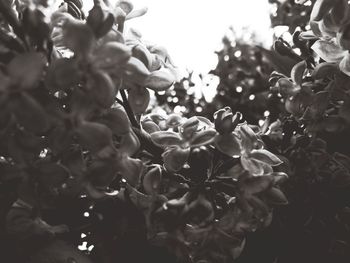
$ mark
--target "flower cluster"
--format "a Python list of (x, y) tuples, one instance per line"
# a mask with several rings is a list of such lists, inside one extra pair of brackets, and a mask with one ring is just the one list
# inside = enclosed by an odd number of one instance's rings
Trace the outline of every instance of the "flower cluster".
[[(248, 125), (241, 114), (224, 107), (215, 114), (213, 123), (207, 118), (196, 116), (187, 119), (175, 114), (164, 116), (153, 113), (144, 116), (150, 100), (149, 88), (155, 91), (166, 90), (179, 80), (178, 70), (165, 49), (156, 45), (147, 44), (136, 30), (124, 31), (126, 20), (144, 15), (147, 9), (135, 9), (129, 1), (120, 1), (111, 7), (97, 0), (85, 19), (77, 3), (70, 1), (51, 14), (43, 1), (21, 6), (21, 16), (0, 0), (0, 10), (8, 26), (1, 28), (0, 42), (4, 47), (4, 56), (0, 55), (0, 104), (2, 108), (0, 115), (0, 155), (0, 185), (19, 180), (17, 200), (8, 211), (7, 222), (8, 233), (25, 247), (25, 243), (33, 240), (39, 244), (39, 249), (29, 251), (28, 258), (36, 257), (29, 253), (46, 253), (40, 246), (42, 240), (52, 242), (51, 253), (56, 261), (69, 261), (80, 256), (88, 260), (72, 246), (65, 249), (66, 254), (56, 253), (60, 244), (61, 234), (76, 226), (74, 215), (58, 218), (60, 226), (51, 226), (44, 213), (48, 210), (62, 214), (62, 199), (70, 203), (83, 202), (86, 216), (95, 215), (88, 227), (89, 245), (98, 247), (96, 254), (100, 263), (103, 258), (114, 258), (114, 252), (109, 250), (127, 229), (102, 235), (99, 231), (104, 225), (104, 216), (93, 208), (119, 202), (129, 212), (136, 208), (144, 214), (148, 243), (161, 242), (164, 247), (175, 241), (179, 259), (193, 258), (196, 262), (219, 259), (212, 243), (222, 244), (225, 261), (236, 258), (244, 248), (244, 234), (271, 223), (272, 206), (288, 203), (279, 186), (286, 174), (274, 170), (282, 163), (276, 155), (266, 149), (258, 127)], [(107, 221), (111, 230), (120, 226), (113, 220)], [(87, 224), (80, 222), (83, 229)]]

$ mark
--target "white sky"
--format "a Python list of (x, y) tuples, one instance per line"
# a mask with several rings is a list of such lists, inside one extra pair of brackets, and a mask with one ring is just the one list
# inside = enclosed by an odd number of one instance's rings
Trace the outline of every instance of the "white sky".
[[(175, 63), (181, 68), (193, 70), (197, 72), (205, 73), (216, 67), (217, 57), (214, 51), (219, 49), (221, 44), (221, 40), (231, 25), (238, 29), (244, 26), (251, 26), (258, 34), (262, 40), (266, 40), (269, 45), (271, 34), (269, 30), (270, 21), (268, 0), (216, 0), (214, 1), (202, 0), (133, 0), (135, 8), (147, 6), (149, 11), (145, 16), (128, 21), (126, 24), (137, 29), (142, 33), (144, 39), (150, 42), (165, 46), (168, 50)], [(87, 7), (92, 0), (84, 0), (84, 5)]]

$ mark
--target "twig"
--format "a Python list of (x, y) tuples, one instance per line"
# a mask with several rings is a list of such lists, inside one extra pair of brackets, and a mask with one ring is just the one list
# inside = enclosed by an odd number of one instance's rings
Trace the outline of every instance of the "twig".
[(136, 119), (132, 109), (128, 101), (128, 99), (126, 93), (124, 89), (120, 89), (120, 93), (123, 101), (123, 105), (125, 109), (131, 123), (133, 127), (140, 129), (141, 128), (139, 124)]
[(137, 136), (140, 141), (141, 144), (144, 149), (145, 150), (150, 153), (154, 156), (156, 160), (153, 160), (159, 162), (162, 160), (161, 156), (164, 151), (163, 148), (160, 147), (154, 144), (149, 134), (142, 130), (142, 129), (134, 127), (133, 130)]

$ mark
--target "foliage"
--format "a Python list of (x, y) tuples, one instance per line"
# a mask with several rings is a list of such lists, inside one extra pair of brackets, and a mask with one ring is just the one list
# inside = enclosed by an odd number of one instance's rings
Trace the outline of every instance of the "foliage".
[(239, 256), (244, 247), (246, 234), (271, 223), (273, 206), (286, 204), (287, 200), (279, 186), (288, 175), (278, 169), (282, 164), (280, 157), (267, 149), (262, 139), (267, 130), (248, 124), (241, 114), (226, 107), (217, 111), (212, 122), (205, 117), (195, 116), (188, 118), (173, 114), (165, 116), (152, 112), (145, 114), (150, 100), (150, 89), (157, 92), (166, 90), (179, 80), (178, 72), (164, 47), (145, 45), (139, 33), (133, 30), (124, 34), (124, 22), (145, 14), (147, 9), (135, 9), (130, 1), (120, 1), (113, 6), (96, 0), (86, 19), (80, 10), (81, 2), (68, 1), (52, 14), (46, 1), (30, 1), (15, 7), (13, 2), (2, 0), (0, 4), (1, 19), (0, 86), (1, 119), (0, 170), (2, 231), (9, 242), (4, 242), (11, 262), (157, 262), (161, 260), (179, 262), (230, 262)]

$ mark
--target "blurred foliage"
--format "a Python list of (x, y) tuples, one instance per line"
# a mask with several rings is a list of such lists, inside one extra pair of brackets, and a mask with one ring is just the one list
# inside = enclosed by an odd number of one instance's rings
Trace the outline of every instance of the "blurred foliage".
[(288, 26), (288, 29), (291, 34), (294, 33), (295, 29), (299, 27), (300, 29), (305, 30), (309, 22), (309, 18), (313, 5), (317, 0), (309, 0), (305, 1), (301, 0), (268, 0), (271, 5), (271, 15), (270, 13), (271, 20), (271, 24), (272, 28), (279, 26)]

